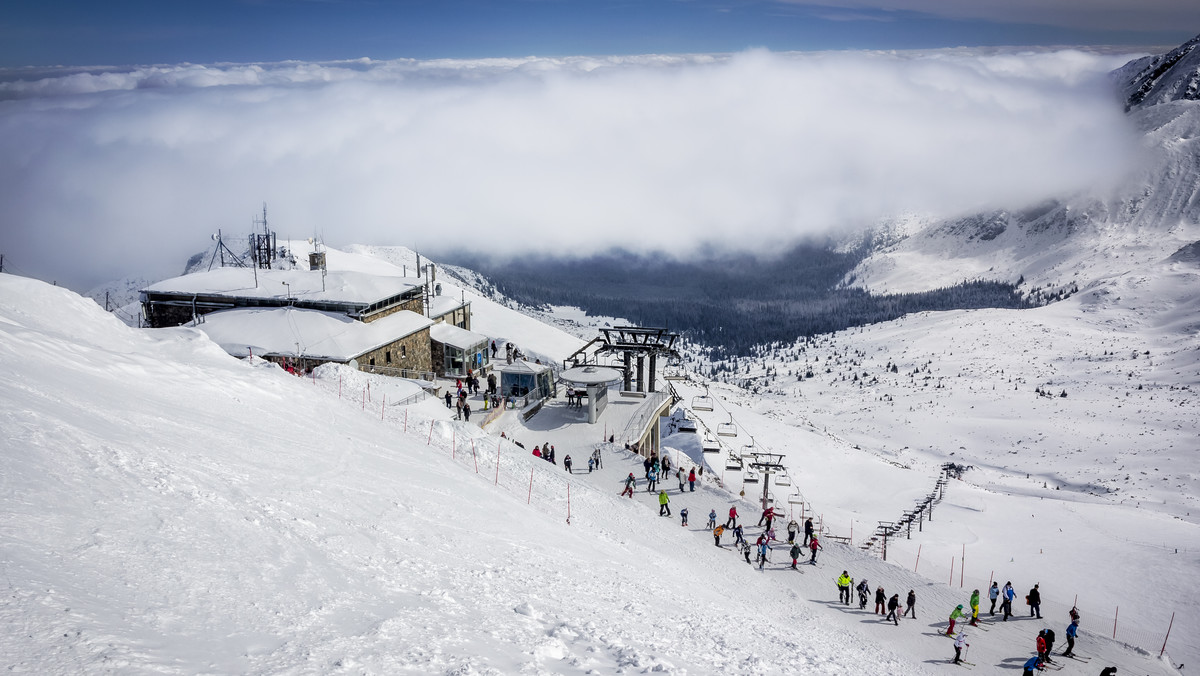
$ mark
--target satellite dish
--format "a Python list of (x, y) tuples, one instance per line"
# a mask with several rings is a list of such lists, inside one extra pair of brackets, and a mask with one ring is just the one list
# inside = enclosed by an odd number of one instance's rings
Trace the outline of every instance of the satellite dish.
[(435, 296), (440, 296), (442, 292), (442, 286), (440, 283), (436, 283), (434, 288), (435, 292)]
[(214, 241), (218, 241), (218, 234), (214, 233), (211, 235), (211, 239)]

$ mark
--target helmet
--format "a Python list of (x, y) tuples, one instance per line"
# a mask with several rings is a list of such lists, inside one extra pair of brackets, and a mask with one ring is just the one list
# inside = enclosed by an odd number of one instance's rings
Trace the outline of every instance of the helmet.
[(957, 609), (961, 610), (963, 607), (962, 603), (957, 606)]

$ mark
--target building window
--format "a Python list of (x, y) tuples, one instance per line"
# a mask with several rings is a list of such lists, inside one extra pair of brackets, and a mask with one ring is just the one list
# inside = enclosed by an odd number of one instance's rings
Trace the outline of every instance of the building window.
[(407, 357), (406, 350), (406, 346), (402, 345), (400, 349), (401, 349), (401, 359), (405, 359)]
[(390, 350), (386, 350), (388, 351), (385, 351), (385, 362), (390, 365), (392, 361), (391, 354)]
[(370, 366), (373, 367), (375, 366), (375, 358), (373, 357), (371, 357), (369, 361)]

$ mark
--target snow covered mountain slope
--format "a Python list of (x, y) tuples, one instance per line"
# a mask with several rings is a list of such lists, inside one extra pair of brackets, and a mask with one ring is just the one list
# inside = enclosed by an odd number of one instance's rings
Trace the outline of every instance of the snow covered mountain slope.
[[(621, 477), (636, 466), (627, 454), (608, 447), (605, 471), (590, 476), (568, 474), (466, 423), (456, 423), (436, 400), (392, 411), (375, 399), (387, 379), (326, 367), (313, 379), (295, 378), (268, 364), (234, 360), (194, 329), (137, 330), (126, 327), (87, 299), (39, 282), (0, 274), (0, 357), (6, 384), (0, 395), (0, 541), (6, 597), (0, 608), (0, 663), (15, 673), (480, 674), (531, 673), (821, 674), (940, 673), (950, 652), (941, 612), (963, 600), (963, 591), (925, 582), (903, 569), (829, 542), (818, 566), (790, 572), (778, 550), (763, 573), (716, 547), (703, 527), (705, 507), (749, 506), (709, 486), (693, 495), (671, 491), (675, 506), (691, 505), (693, 527), (654, 516), (651, 496), (617, 497)], [(877, 616), (835, 604), (833, 578), (845, 567), (892, 590), (920, 589), (922, 620), (882, 626)], [(973, 637), (969, 660), (992, 668), (1027, 659), (1038, 621), (993, 624)], [(1080, 639), (1095, 664), (1118, 664), (1123, 673), (1173, 673), (1164, 665), (1105, 639), (1099, 622)]]
[(1093, 192), (1052, 199), (1040, 204), (934, 222), (868, 258), (850, 277), (853, 283), (881, 293), (924, 290), (980, 278), (1014, 282), (1024, 279), (1024, 289), (1098, 285), (1126, 273), (1138, 274), (1200, 238), (1200, 102), (1197, 88), (1200, 77), (1200, 36), (1167, 55), (1135, 60), (1112, 75), (1124, 101), (1128, 102), (1131, 127), (1141, 135), (1139, 160), (1117, 186), (1098, 186)]

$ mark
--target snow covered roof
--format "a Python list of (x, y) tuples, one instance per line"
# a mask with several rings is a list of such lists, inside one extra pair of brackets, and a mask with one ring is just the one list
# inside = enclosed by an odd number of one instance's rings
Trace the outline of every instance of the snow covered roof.
[(521, 374), (536, 374), (550, 369), (550, 366), (537, 364), (524, 360), (516, 360), (512, 365), (502, 365), (498, 368), (502, 373)]
[(431, 339), (440, 343), (464, 350), (468, 350), (482, 343), (487, 344), (488, 337), (443, 322), (434, 324), (430, 329)]
[(428, 312), (431, 317), (438, 317), (464, 306), (468, 304), (461, 300), (448, 296), (436, 296), (429, 300)]
[(348, 270), (327, 272), (323, 285), (320, 271), (298, 270), (255, 270), (248, 268), (225, 267), (161, 281), (146, 288), (145, 292), (272, 299), (286, 299), (290, 296), (298, 301), (333, 302), (372, 304), (381, 300), (404, 294), (421, 286), (418, 278), (372, 274)]
[(287, 307), (283, 308), (251, 308), (226, 310), (206, 314), (198, 327), (228, 353), (237, 356), (247, 356), (251, 350), (258, 355), (272, 354), (293, 355), (344, 362), (430, 326), (433, 321), (410, 311), (400, 311), (369, 323), (360, 322), (338, 313)]

